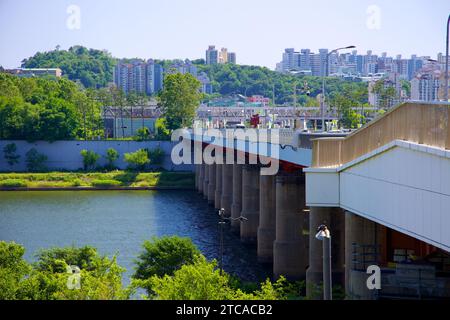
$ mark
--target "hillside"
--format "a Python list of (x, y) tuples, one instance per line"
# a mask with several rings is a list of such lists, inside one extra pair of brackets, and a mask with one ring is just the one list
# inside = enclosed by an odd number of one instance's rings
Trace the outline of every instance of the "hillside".
[(44, 52), (38, 52), (33, 56), (22, 61), (22, 67), (27, 68), (61, 68), (64, 76), (73, 81), (79, 81), (87, 88), (95, 88), (104, 87), (113, 80), (113, 68), (116, 63), (116, 59), (111, 56), (108, 52), (94, 49), (88, 49), (82, 46), (74, 46), (66, 50), (60, 50), (56, 49), (52, 51)]

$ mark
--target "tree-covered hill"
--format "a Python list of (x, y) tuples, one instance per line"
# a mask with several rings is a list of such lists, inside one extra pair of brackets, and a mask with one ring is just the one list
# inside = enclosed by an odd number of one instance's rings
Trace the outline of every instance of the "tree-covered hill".
[(94, 49), (88, 49), (82, 46), (74, 46), (66, 50), (59, 50), (58, 48), (52, 51), (44, 52), (38, 52), (33, 56), (22, 61), (22, 67), (27, 68), (60, 68), (65, 76), (74, 81), (79, 81), (87, 88), (96, 88), (103, 87), (113, 80), (113, 68), (116, 63), (116, 59), (111, 56), (108, 52)]
[[(273, 71), (265, 67), (227, 64), (218, 64), (216, 65), (199, 65), (199, 70), (205, 71), (209, 76), (213, 84), (214, 92), (226, 95), (236, 93), (243, 94), (247, 96), (256, 95), (262, 95), (272, 98), (274, 91), (276, 103), (281, 104), (287, 102), (292, 102), (294, 97), (294, 88), (296, 88), (297, 103), (303, 105), (313, 105), (317, 103), (316, 96), (321, 93), (322, 79), (321, 77), (308, 76), (285, 74)], [(336, 78), (327, 78), (326, 82), (327, 94), (332, 96), (346, 89), (357, 91), (365, 91), (367, 94), (367, 83), (348, 81)]]

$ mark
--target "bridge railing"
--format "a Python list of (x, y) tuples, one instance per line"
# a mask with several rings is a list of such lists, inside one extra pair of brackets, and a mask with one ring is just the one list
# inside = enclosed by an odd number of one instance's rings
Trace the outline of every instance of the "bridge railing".
[(448, 125), (450, 118), (450, 104), (439, 103), (426, 103), (406, 102), (392, 109), (377, 119), (372, 121), (360, 129), (344, 138), (321, 138), (313, 141), (313, 152), (312, 167), (337, 167), (353, 160), (395, 140), (401, 140), (413, 142), (441, 148), (450, 149), (450, 129)]

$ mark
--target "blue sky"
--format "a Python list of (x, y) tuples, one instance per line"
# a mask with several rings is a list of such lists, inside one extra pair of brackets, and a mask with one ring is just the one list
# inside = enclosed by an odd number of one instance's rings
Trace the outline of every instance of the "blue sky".
[[(76, 44), (99, 49), (106, 49), (117, 57), (168, 58), (200, 58), (209, 44), (227, 48), (237, 53), (238, 64), (263, 65), (273, 69), (281, 59), (282, 50), (287, 47), (319, 49), (355, 45), (361, 53), (369, 49), (378, 54), (385, 51), (390, 55), (402, 54), (408, 56), (412, 54), (436, 56), (436, 52), (445, 52), (445, 25), (450, 9), (450, 0), (343, 0), (337, 1), (327, 0), (225, 0), (221, 1), (205, 0), (54, 0), (0, 0), (0, 65), (7, 67), (18, 67), (22, 59), (31, 56), (37, 51), (52, 50), (58, 45), (65, 49)], [(80, 29), (69, 29), (66, 21), (72, 17), (66, 11), (71, 4), (80, 7)], [(379, 13), (379, 19), (373, 20), (377, 13), (367, 11), (370, 5), (375, 5)], [(367, 20), (379, 22), (371, 25), (380, 28), (368, 28)]]

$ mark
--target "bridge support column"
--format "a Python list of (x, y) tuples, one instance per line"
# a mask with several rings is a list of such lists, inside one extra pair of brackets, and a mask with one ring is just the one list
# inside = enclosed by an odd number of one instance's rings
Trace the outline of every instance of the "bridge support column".
[[(232, 197), (231, 216), (233, 219), (237, 219), (241, 215), (242, 207), (242, 169), (243, 165), (239, 164), (233, 164), (233, 181), (232, 192), (233, 196)], [(231, 222), (231, 228), (233, 232), (240, 233), (240, 220), (233, 220)]]
[(247, 220), (241, 222), (240, 229), (240, 233), (241, 241), (251, 243), (256, 242), (258, 226), (259, 224), (259, 188), (260, 168), (256, 165), (244, 165), (242, 173), (242, 211), (241, 215), (247, 219)]
[(231, 210), (233, 194), (233, 165), (231, 164), (225, 164), (223, 165), (222, 166), (222, 187), (221, 204), (221, 208), (225, 209), (224, 215), (227, 217), (231, 217)]
[(274, 259), (273, 270), (275, 278), (284, 275), (287, 279), (296, 280), (305, 278), (306, 268), (308, 259), (307, 244), (307, 239), (303, 234), (305, 216), (304, 212), (305, 204), (305, 186), (304, 174), (291, 175), (287, 174), (276, 176), (276, 239), (274, 243)]
[(203, 198), (206, 199), (208, 198), (208, 194), (209, 178), (209, 165), (205, 164), (201, 165), (203, 166), (204, 175), (203, 180), (203, 185), (202, 190)]
[(345, 236), (345, 216), (343, 212), (340, 208), (324, 207), (311, 207), (309, 218), (309, 266), (306, 275), (306, 292), (308, 297), (315, 299), (323, 299), (323, 293), (316, 289), (323, 281), (323, 250), (322, 248), (323, 242), (315, 238), (318, 226), (324, 224), (328, 226), (331, 232), (332, 256), (332, 261), (333, 285), (343, 285), (344, 281), (344, 268), (345, 252), (344, 248)]
[(275, 176), (261, 175), (260, 178), (260, 218), (257, 238), (258, 248), (257, 246), (258, 261), (262, 263), (273, 263), (273, 244), (275, 240), (276, 232), (275, 228), (276, 224), (276, 195)]
[(195, 189), (198, 189), (199, 181), (199, 172), (200, 168), (198, 164), (197, 164), (195, 165), (194, 165), (195, 181)]
[(223, 165), (221, 164), (216, 164), (216, 177), (215, 190), (214, 207), (217, 209), (221, 209), (222, 207), (221, 203), (222, 191), (222, 177)]
[(208, 169), (209, 171), (209, 176), (208, 174), (209, 179), (208, 188), (208, 194), (207, 198), (208, 200), (208, 204), (213, 205), (214, 205), (216, 184), (216, 164), (211, 164)]
[(198, 178), (197, 189), (199, 193), (202, 193), (203, 189), (204, 179), (204, 169), (205, 165), (203, 164), (199, 164), (198, 167), (199, 172), (198, 173)]
[[(347, 211), (345, 214), (345, 264), (345, 288), (347, 296), (351, 299), (375, 299), (376, 290), (368, 290), (366, 283), (368, 276), (366, 272), (369, 265), (379, 265), (379, 254), (375, 254), (376, 250), (380, 250), (380, 244), (384, 243), (385, 228), (374, 222)], [(362, 263), (364, 258), (367, 263)]]

